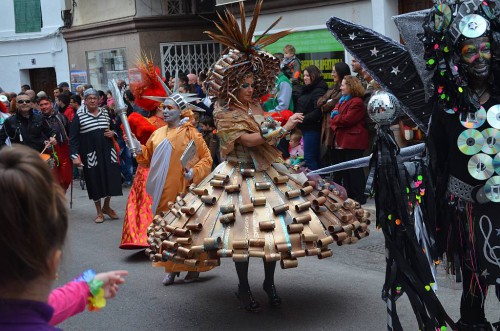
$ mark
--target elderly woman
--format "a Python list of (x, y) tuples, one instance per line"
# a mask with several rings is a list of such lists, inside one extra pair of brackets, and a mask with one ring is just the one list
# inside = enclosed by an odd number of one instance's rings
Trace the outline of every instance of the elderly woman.
[[(364, 89), (358, 78), (348, 75), (343, 78), (340, 88), (341, 92), (341, 96), (339, 101), (331, 113), (330, 125), (333, 131), (336, 163), (338, 163), (362, 157), (364, 152), (368, 147), (368, 131), (366, 127), (365, 120), (366, 109), (363, 101)], [(366, 203), (366, 197), (364, 196), (365, 178), (364, 172), (362, 168), (355, 168), (343, 171), (340, 175), (340, 179), (339, 183), (345, 187), (349, 196), (362, 204)]]
[[(122, 190), (120, 169), (120, 165), (118, 159), (118, 153), (115, 144), (115, 133), (113, 130), (113, 124), (107, 110), (98, 107), (99, 97), (99, 93), (94, 89), (87, 89), (84, 94), (85, 100), (85, 106), (78, 110), (73, 119), (70, 130), (70, 155), (74, 165), (78, 167), (83, 167), (84, 176), (87, 188), (89, 199), (93, 200), (95, 204), (97, 215), (94, 221), (98, 223), (104, 222), (104, 213), (112, 219), (118, 219), (116, 212), (110, 207), (110, 201), (112, 196), (118, 196), (122, 195)], [(104, 197), (104, 206), (101, 206), (101, 201)]]

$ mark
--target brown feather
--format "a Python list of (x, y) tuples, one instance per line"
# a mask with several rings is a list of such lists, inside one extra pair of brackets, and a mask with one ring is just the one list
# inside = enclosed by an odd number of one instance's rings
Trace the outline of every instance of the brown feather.
[(247, 32), (247, 40), (252, 40), (255, 30), (258, 19), (260, 12), (263, 0), (258, 0), (254, 8), (253, 17)]
[(249, 43), (249, 40), (247, 39), (246, 22), (245, 10), (243, 2), (242, 1), (238, 4), (240, 4), (240, 8), (241, 26), (241, 31), (243, 38), (243, 43), (245, 47), (247, 47)]
[(267, 36), (263, 38), (257, 43), (259, 46), (261, 48), (274, 43), (278, 40), (284, 37), (292, 32), (291, 30), (285, 30), (287, 31), (282, 31), (269, 36)]

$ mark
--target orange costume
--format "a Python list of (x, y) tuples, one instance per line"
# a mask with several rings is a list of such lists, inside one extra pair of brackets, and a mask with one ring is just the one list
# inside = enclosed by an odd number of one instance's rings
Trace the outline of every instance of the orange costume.
[[(124, 249), (139, 249), (149, 247), (147, 232), (147, 227), (152, 223), (153, 215), (151, 208), (152, 198), (146, 191), (146, 182), (149, 171), (148, 167), (139, 164), (135, 175), (134, 181), (129, 194), (126, 207), (126, 212), (123, 226), (121, 243), (119, 248)], [(154, 115), (149, 118), (145, 118), (137, 113), (132, 113), (128, 118), (132, 130), (141, 143), (145, 144), (154, 131), (166, 125), (164, 119)]]
[[(212, 159), (208, 148), (202, 136), (194, 126), (189, 121), (176, 128), (171, 128), (165, 126), (155, 131), (151, 136), (145, 146), (142, 146), (142, 155), (137, 154), (137, 162), (141, 165), (147, 167), (151, 167), (148, 182), (157, 184), (163, 180), (163, 188), (157, 202), (153, 201), (152, 209), (154, 214), (169, 210), (169, 202), (175, 202), (177, 194), (186, 192), (187, 188), (191, 183), (185, 179), (183, 168), (180, 161), (182, 155), (191, 140), (196, 144), (197, 155), (187, 166), (193, 170), (193, 177), (192, 182), (197, 185), (210, 173), (212, 164)], [(207, 271), (213, 268), (205, 266), (197, 267), (190, 267), (186, 265), (176, 264), (169, 262), (157, 262), (154, 266), (164, 266), (166, 272), (194, 271)], [(155, 154), (160, 146), (165, 144), (170, 145), (167, 152), (162, 154), (158, 161), (169, 167), (165, 178), (160, 173), (153, 170), (158, 168), (154, 165)], [(154, 194), (149, 187), (148, 192)]]

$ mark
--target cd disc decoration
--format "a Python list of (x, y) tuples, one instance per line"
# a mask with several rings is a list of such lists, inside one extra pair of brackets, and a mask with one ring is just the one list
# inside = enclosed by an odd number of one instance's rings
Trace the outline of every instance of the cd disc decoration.
[(488, 112), (487, 113), (487, 121), (490, 126), (497, 129), (500, 129), (500, 105), (498, 104), (489, 108)]
[(473, 129), (481, 127), (486, 121), (486, 111), (482, 106), (478, 111), (474, 112), (465, 112), (460, 115), (460, 121), (464, 127), (468, 128), (469, 129)]
[(481, 149), (483, 153), (490, 154), (496, 154), (500, 152), (500, 132), (498, 129), (492, 128), (488, 128), (482, 131), (482, 135), (484, 139), (484, 143), (482, 149)]
[(500, 202), (500, 176), (493, 176), (485, 183), (484, 188), (484, 189), (486, 196), (490, 201), (495, 202)]
[(484, 138), (481, 132), (477, 130), (473, 129), (469, 129), (462, 132), (459, 136), (457, 140), (457, 146), (461, 152), (467, 155), (472, 155), (476, 154), (481, 151), (484, 143)]
[(492, 157), (486, 154), (480, 153), (471, 157), (468, 163), (468, 170), (470, 175), (474, 178), (478, 180), (485, 180), (489, 178), (493, 175), (494, 171), (493, 165), (493, 161)]

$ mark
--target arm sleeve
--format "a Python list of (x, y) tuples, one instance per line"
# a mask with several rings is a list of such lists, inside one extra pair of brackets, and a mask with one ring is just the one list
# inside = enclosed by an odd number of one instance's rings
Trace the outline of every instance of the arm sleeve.
[(193, 179), (193, 183), (198, 184), (210, 173), (213, 161), (211, 155), (210, 151), (205, 142), (201, 134), (193, 128), (194, 135), (193, 137), (197, 150), (199, 160), (192, 169), (194, 174)]
[(6, 119), (1, 129), (0, 130), (0, 148), (6, 145), (6, 139), (8, 138), (7, 131), (7, 127), (8, 123)]
[(278, 104), (275, 108), (275, 109), (270, 111), (280, 111), (289, 109), (291, 97), (292, 97), (292, 89), (291, 85), (286, 82), (282, 82), (279, 87), (279, 94), (277, 97)]
[(78, 158), (80, 143), (79, 138), (80, 124), (79, 117), (76, 113), (75, 116), (72, 121), (70, 127), (70, 133), (69, 137), (70, 141), (70, 156), (72, 160)]
[(44, 134), (47, 138), (47, 139), (53, 136), (54, 136), (55, 133), (49, 124), (44, 118), (42, 121), (42, 130)]
[(54, 308), (54, 313), (49, 323), (51, 325), (56, 325), (77, 314), (84, 311), (88, 299), (90, 295), (88, 284), (85, 282), (78, 282), (72, 281), (59, 288), (54, 289), (50, 294), (48, 298), (48, 304)]
[(362, 99), (358, 98), (353, 100), (346, 111), (339, 112), (339, 114), (332, 120), (332, 124), (338, 127), (349, 127), (353, 126), (357, 124), (365, 118), (366, 111)]

